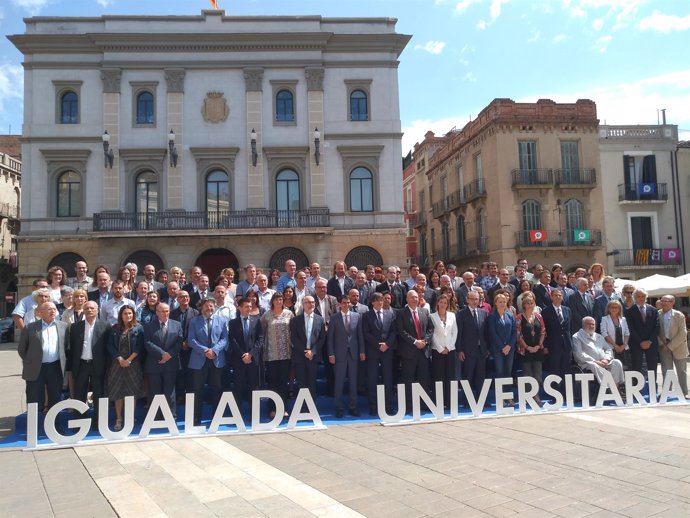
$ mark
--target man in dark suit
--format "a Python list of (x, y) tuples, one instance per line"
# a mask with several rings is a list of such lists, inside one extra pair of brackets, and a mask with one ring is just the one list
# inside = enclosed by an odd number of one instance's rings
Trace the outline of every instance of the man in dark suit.
[[(315, 313), (323, 317), (325, 322), (327, 332), (331, 317), (339, 311), (339, 304), (335, 297), (327, 294), (327, 281), (320, 277), (315, 283)], [(334, 366), (324, 357), (324, 364), (326, 380), (326, 394), (333, 395), (335, 379)]]
[(355, 281), (355, 289), (357, 289), (359, 293), (359, 302), (364, 305), (370, 307), (371, 299), (372, 294), (375, 293), (375, 286), (368, 283), (365, 273), (360, 271), (357, 275)]
[(642, 356), (646, 356), (647, 370), (656, 371), (659, 358), (659, 349), (658, 344), (659, 326), (658, 311), (652, 306), (646, 303), (647, 299), (647, 292), (639, 288), (633, 294), (635, 304), (629, 307), (625, 312), (627, 322), (630, 333), (629, 344), (633, 369), (646, 375), (642, 370)]
[(392, 414), (393, 391), (393, 353), (397, 339), (396, 332), (395, 313), (391, 311), (383, 311), (383, 302), (384, 298), (381, 293), (374, 293), (371, 297), (372, 310), (365, 314), (362, 321), (363, 337), (365, 342), (367, 389), (370, 415), (378, 415), (377, 402), (377, 391), (379, 364), (381, 368), (382, 380), (384, 386), (386, 413)]
[(536, 299), (536, 303), (542, 310), (546, 307), (551, 304), (551, 293), (553, 289), (550, 284), (551, 282), (551, 275), (549, 271), (545, 270), (539, 275), (539, 281), (533, 287), (533, 291)]
[(97, 283), (98, 289), (94, 291), (88, 292), (88, 299), (96, 302), (100, 307), (103, 303), (112, 298), (112, 294), (110, 291), (110, 275), (105, 272), (100, 272), (97, 276)]
[(557, 282), (558, 288), (562, 290), (563, 296), (563, 300), (562, 304), (569, 307), (569, 301), (572, 295), (574, 295), (575, 291), (569, 287), (567, 281), (568, 277), (566, 273), (560, 273)]
[(176, 383), (176, 392), (178, 404), (184, 403), (184, 394), (193, 392), (191, 377), (188, 367), (191, 350), (187, 340), (191, 320), (200, 313), (189, 305), (190, 301), (190, 297), (189, 293), (183, 290), (178, 290), (177, 297), (178, 307), (172, 310), (170, 314), (170, 319), (177, 321), (182, 325), (183, 339), (180, 355), (180, 370), (178, 371)]
[(412, 412), (411, 399), (411, 383), (416, 382), (420, 383), (423, 389), (428, 392), (430, 376), (429, 366), (430, 348), (434, 330), (433, 324), (427, 310), (419, 307), (419, 296), (415, 290), (409, 290), (406, 297), (407, 306), (397, 313), (396, 322), (398, 352), (401, 359), (401, 382), (405, 384), (406, 392), (406, 412)]
[(350, 303), (348, 295), (343, 295), (340, 301), (340, 311), (331, 317), (327, 337), (328, 362), (335, 367), (335, 395), (336, 417), (341, 418), (343, 414), (342, 394), (346, 377), (349, 379), (349, 415), (360, 416), (357, 406), (357, 381), (358, 361), (365, 361), (365, 353), (360, 314), (350, 311)]
[(87, 402), (87, 394), (90, 386), (92, 391), (93, 406), (92, 427), (97, 427), (99, 398), (104, 397), (104, 386), (108, 355), (107, 348), (110, 326), (103, 321), (97, 318), (99, 310), (95, 301), (87, 301), (84, 306), (84, 319), (73, 324), (70, 329), (70, 341), (67, 362), (67, 370), (73, 373), (75, 398), (83, 402)]
[(572, 314), (571, 323), (571, 334), (577, 333), (582, 327), (582, 321), (585, 316), (593, 316), (594, 304), (593, 298), (588, 292), (588, 282), (586, 278), (578, 278), (576, 282), (577, 291), (570, 297), (569, 306)]
[(316, 382), (318, 365), (321, 361), (322, 351), (326, 342), (326, 327), (325, 320), (315, 310), (315, 298), (311, 295), (305, 295), (302, 301), (303, 312), (290, 320), (290, 335), (292, 347), (292, 362), (295, 369), (296, 378), (300, 388), (308, 388), (313, 399), (316, 399)]
[(420, 286), (424, 291), (424, 300), (429, 304), (431, 313), (436, 312), (437, 292), (428, 286), (427, 281), (426, 275), (419, 273), (416, 278), (416, 286)]
[(144, 326), (144, 340), (147, 353), (143, 370), (148, 374), (150, 398), (158, 394), (163, 394), (167, 400), (173, 415), (176, 417), (175, 387), (179, 366), (179, 355), (183, 340), (183, 331), (180, 323), (170, 319), (170, 309), (167, 303), (159, 303), (156, 309), (157, 318), (152, 320)]
[(459, 309), (462, 309), (466, 304), (466, 297), (468, 293), (474, 289), (475, 281), (475, 276), (472, 272), (468, 271), (462, 274), (462, 280), (464, 282), (458, 284), (455, 290), (455, 293)]
[(494, 296), (499, 289), (509, 292), (514, 302), (515, 300), (516, 287), (509, 282), (510, 274), (508, 270), (504, 268), (499, 270), (498, 281), (489, 289), (488, 296), (488, 302), (493, 306), (493, 302)]
[(240, 409), (246, 395), (251, 408), (251, 393), (259, 387), (259, 359), (260, 353), (258, 345), (258, 341), (261, 331), (259, 323), (259, 316), (250, 315), (252, 307), (250, 299), (244, 297), (238, 300), (239, 315), (230, 321), (228, 335), (229, 343), (227, 355), (230, 367), (234, 374), (234, 382), (233, 395)]
[(50, 408), (59, 402), (66, 365), (66, 349), (69, 342), (69, 324), (56, 320), (58, 312), (55, 304), (51, 302), (45, 302), (37, 310), (41, 317), (40, 321), (31, 322), (22, 331), (17, 349), (23, 364), (22, 377), (26, 382), (26, 396), (27, 404), (36, 403), (42, 408), (46, 392)]
[(190, 294), (190, 305), (195, 308), (200, 309), (198, 306), (199, 302), (207, 298), (212, 297), (212, 293), (209, 288), (209, 279), (207, 275), (201, 274), (198, 279), (197, 290), (193, 293), (189, 292)]
[(387, 268), (387, 276), (386, 281), (380, 284), (376, 288), (376, 292), (382, 293), (389, 292), (392, 298), (391, 305), (394, 309), (401, 309), (405, 306), (406, 296), (408, 289), (407, 284), (403, 282), (401, 283), (396, 282), (397, 269), (394, 265)]
[(593, 312), (593, 316), (596, 322), (596, 332), (600, 332), (600, 323), (604, 315), (605, 315), (606, 307), (611, 300), (621, 300), (615, 292), (614, 283), (615, 281), (613, 277), (606, 276), (602, 281), (602, 294), (597, 297), (594, 301)]
[(158, 290), (159, 300), (160, 302), (164, 302), (168, 304), (172, 313), (178, 306), (177, 297), (177, 293), (179, 290), (179, 285), (176, 281), (171, 281), (165, 286), (164, 286)]
[(327, 287), (327, 294), (336, 298), (336, 300), (340, 301), (343, 295), (347, 295), (350, 289), (354, 288), (354, 280), (347, 275), (346, 274), (346, 266), (344, 262), (340, 261), (336, 261), (333, 272), (333, 276), (328, 280)]
[(556, 288), (551, 291), (551, 304), (542, 310), (542, 315), (546, 332), (546, 337), (544, 343), (545, 353), (547, 353), (547, 360), (549, 364), (549, 369), (551, 373), (562, 377), (571, 372), (572, 354), (571, 309), (562, 304), (563, 296), (562, 291)]
[(456, 318), (458, 329), (455, 348), (458, 353), (458, 358), (462, 363), (462, 377), (467, 380), (471, 387), (475, 400), (477, 400), (482, 388), (486, 374), (486, 359), (488, 355), (488, 345), (486, 339), (485, 327), (488, 316), (487, 312), (479, 307), (479, 294), (473, 290), (466, 294), (466, 307), (458, 312)]

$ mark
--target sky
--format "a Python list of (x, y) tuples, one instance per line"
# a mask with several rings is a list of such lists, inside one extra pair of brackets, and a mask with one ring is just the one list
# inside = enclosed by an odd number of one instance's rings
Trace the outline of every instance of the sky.
[[(690, 140), (690, 0), (241, 0), (217, 0), (228, 15), (321, 15), (329, 17), (397, 17), (397, 32), (413, 36), (400, 57), (399, 77), (401, 122), (404, 134), (402, 150), (404, 155), (430, 130), (441, 136), (455, 127), (460, 129), (495, 98), (510, 98), (518, 102), (533, 102), (543, 97), (559, 102), (574, 102), (580, 98), (595, 100), (602, 125), (656, 124), (661, 120), (660, 110), (665, 108), (667, 123), (679, 125), (680, 140)], [(3, 35), (24, 33), (24, 16), (96, 16), (107, 14), (194, 15), (211, 8), (209, 0), (0, 0), (0, 28)], [(23, 85), (22, 56), (5, 37), (0, 38), (0, 134), (21, 133)]]

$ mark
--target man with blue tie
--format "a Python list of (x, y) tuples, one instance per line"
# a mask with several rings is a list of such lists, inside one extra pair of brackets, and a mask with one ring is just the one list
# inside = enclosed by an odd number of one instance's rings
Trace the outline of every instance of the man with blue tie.
[(239, 315), (229, 322), (229, 339), (228, 356), (230, 366), (234, 374), (234, 387), (232, 391), (237, 404), (241, 408), (243, 399), (247, 398), (251, 406), (251, 393), (259, 387), (259, 353), (258, 340), (261, 327), (258, 323), (260, 317), (251, 315), (252, 305), (250, 299), (244, 297), (239, 299), (238, 304)]
[(308, 388), (313, 399), (316, 397), (316, 382), (318, 366), (321, 360), (322, 351), (326, 341), (326, 326), (324, 318), (315, 312), (315, 298), (311, 295), (305, 295), (302, 300), (302, 312), (290, 321), (290, 334), (292, 350), (292, 363), (295, 369), (296, 378), (300, 388)]
[(476, 401), (481, 391), (486, 375), (486, 359), (488, 355), (488, 345), (486, 339), (485, 327), (488, 315), (486, 311), (479, 307), (479, 294), (473, 290), (468, 292), (465, 298), (467, 305), (457, 313), (456, 319), (458, 330), (455, 349), (458, 353), (458, 358), (462, 363), (462, 376), (470, 385)]
[(170, 319), (170, 306), (165, 303), (159, 303), (156, 309), (157, 318), (152, 320), (144, 326), (144, 343), (147, 353), (144, 368), (144, 372), (148, 374), (150, 399), (157, 394), (163, 394), (167, 400), (174, 417), (176, 417), (175, 386), (180, 363), (179, 356), (183, 340), (183, 332), (181, 324), (177, 321)]
[(214, 413), (220, 400), (222, 388), (222, 376), (226, 362), (225, 356), (228, 345), (228, 322), (224, 319), (213, 315), (215, 308), (215, 301), (212, 297), (199, 301), (199, 308), (201, 313), (190, 322), (188, 341), (192, 351), (189, 363), (189, 368), (192, 373), (192, 380), (195, 397), (194, 406), (194, 424), (198, 425), (201, 421), (203, 392), (204, 386), (207, 382), (212, 392)]
[(340, 299), (340, 311), (333, 315), (330, 320), (327, 337), (327, 344), (329, 364), (334, 365), (335, 375), (335, 395), (336, 417), (343, 417), (342, 394), (346, 377), (349, 377), (349, 414), (353, 416), (360, 416), (357, 406), (357, 379), (358, 361), (365, 361), (365, 353), (360, 314), (350, 311), (350, 300), (346, 293)]
[(581, 277), (577, 279), (576, 284), (577, 291), (571, 297), (569, 301), (569, 307), (571, 311), (571, 334), (577, 333), (582, 327), (582, 322), (585, 316), (593, 316), (594, 303), (592, 297), (588, 291), (589, 287), (588, 279)]
[(393, 350), (396, 344), (395, 312), (391, 311), (383, 311), (384, 296), (380, 293), (372, 293), (371, 298), (372, 309), (363, 316), (362, 323), (365, 348), (367, 371), (367, 389), (370, 415), (378, 415), (377, 402), (377, 387), (379, 376), (379, 364), (381, 367), (381, 377), (384, 385), (386, 412), (392, 414), (393, 388)]

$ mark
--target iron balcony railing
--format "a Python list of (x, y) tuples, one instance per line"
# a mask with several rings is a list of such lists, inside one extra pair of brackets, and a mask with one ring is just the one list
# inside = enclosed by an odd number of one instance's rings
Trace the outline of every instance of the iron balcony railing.
[(464, 185), (464, 197), (466, 202), (469, 202), (473, 200), (481, 197), (486, 196), (485, 183), (483, 178), (472, 180), (472, 181)]
[(512, 186), (544, 186), (553, 184), (553, 169), (547, 169), (535, 168), (533, 169), (515, 169), (511, 170), (512, 182)]
[(618, 184), (618, 196), (619, 202), (628, 201), (668, 201), (668, 192), (666, 183), (660, 183), (651, 182), (647, 183)]
[(682, 263), (682, 257), (679, 249), (673, 248), (668, 249), (617, 249), (612, 254), (614, 258), (614, 263), (616, 267), (651, 267), (678, 266)]
[(601, 246), (602, 242), (602, 235), (600, 230), (588, 229), (579, 229), (575, 230), (525, 230), (516, 232), (516, 246), (520, 248), (545, 247), (592, 247)]
[(321, 227), (330, 226), (330, 215), (328, 209), (287, 210), (276, 210), (259, 209), (253, 210), (204, 212), (200, 211), (190, 212), (180, 211), (137, 213), (93, 213), (93, 230), (102, 232), (144, 230), (180, 230), (282, 228)]
[(592, 168), (588, 168), (584, 169), (555, 169), (553, 173), (555, 184), (562, 187), (565, 186), (594, 186), (596, 183), (596, 170)]

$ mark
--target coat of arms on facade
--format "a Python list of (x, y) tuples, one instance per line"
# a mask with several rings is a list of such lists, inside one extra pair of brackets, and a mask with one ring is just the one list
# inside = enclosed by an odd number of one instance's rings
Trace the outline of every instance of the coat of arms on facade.
[(215, 123), (224, 122), (228, 117), (230, 110), (222, 92), (208, 92), (206, 97), (203, 102), (203, 106), (201, 110), (203, 118), (206, 122)]

